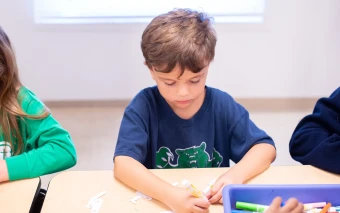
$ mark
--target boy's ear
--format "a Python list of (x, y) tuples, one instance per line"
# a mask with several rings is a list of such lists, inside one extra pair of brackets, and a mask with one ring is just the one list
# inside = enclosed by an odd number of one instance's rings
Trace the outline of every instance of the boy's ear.
[(148, 66), (152, 79), (155, 80), (154, 72), (153, 68), (149, 68)]
[(152, 79), (155, 80), (154, 72), (154, 68), (147, 65), (145, 60), (144, 62), (144, 66), (145, 64), (148, 68), (150, 72)]

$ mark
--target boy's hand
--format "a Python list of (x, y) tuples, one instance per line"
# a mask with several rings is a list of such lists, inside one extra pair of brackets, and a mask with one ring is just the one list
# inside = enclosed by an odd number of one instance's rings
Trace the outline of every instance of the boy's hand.
[(197, 198), (191, 195), (186, 189), (180, 188), (174, 188), (173, 192), (169, 196), (168, 202), (164, 203), (167, 205), (175, 212), (178, 213), (208, 213), (210, 204), (208, 201), (203, 198)]
[(210, 203), (215, 203), (220, 202), (218, 203), (223, 203), (222, 195), (222, 191), (225, 186), (231, 184), (242, 184), (243, 182), (239, 180), (234, 180), (231, 175), (231, 174), (227, 172), (223, 174), (222, 174), (213, 185), (213, 186), (210, 191), (211, 192), (206, 195), (208, 198)]
[(268, 209), (267, 209), (265, 213), (300, 213), (304, 212), (304, 208), (303, 204), (298, 202), (298, 200), (294, 198), (290, 198), (285, 204), (282, 208), (281, 206), (282, 200), (280, 197), (276, 197), (273, 201)]

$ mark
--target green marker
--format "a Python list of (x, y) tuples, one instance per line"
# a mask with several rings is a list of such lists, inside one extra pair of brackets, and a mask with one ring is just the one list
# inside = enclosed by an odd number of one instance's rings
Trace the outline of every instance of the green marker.
[(255, 212), (262, 212), (266, 211), (269, 207), (269, 206), (262, 205), (250, 203), (240, 202), (236, 202), (236, 208), (238, 209), (250, 211)]

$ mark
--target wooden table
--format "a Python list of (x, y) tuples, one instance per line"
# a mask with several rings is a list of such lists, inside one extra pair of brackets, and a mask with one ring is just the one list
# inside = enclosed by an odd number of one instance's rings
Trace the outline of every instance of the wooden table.
[(40, 188), (40, 178), (32, 178), (34, 179), (29, 179), (17, 181), (10, 182), (0, 183), (0, 212), (13, 213), (17, 213), (21, 212), (26, 213), (30, 212), (31, 207), (32, 203)]
[[(103, 202), (99, 213), (110, 213), (114, 212), (129, 213), (160, 213), (161, 211), (170, 210), (164, 205), (156, 200), (148, 201), (141, 198), (136, 204), (132, 204), (129, 200), (134, 197), (135, 191), (124, 185), (113, 177), (113, 171), (68, 171), (58, 175), (51, 180), (42, 210), (42, 213), (64, 213), (73, 212), (81, 213), (92, 212), (86, 206), (89, 199), (95, 195), (102, 191), (106, 191), (106, 195), (102, 196)], [(325, 172), (310, 166), (283, 166), (281, 167), (271, 167), (266, 171), (248, 182), (250, 184), (328, 184), (335, 183), (340, 184), (340, 176)], [(228, 168), (209, 168), (205, 169), (176, 169), (150, 170), (156, 175), (170, 183), (177, 182), (181, 183), (183, 179), (190, 180), (194, 185), (203, 190), (210, 181), (228, 170)], [(223, 205), (214, 205), (210, 207), (210, 212), (223, 212)]]

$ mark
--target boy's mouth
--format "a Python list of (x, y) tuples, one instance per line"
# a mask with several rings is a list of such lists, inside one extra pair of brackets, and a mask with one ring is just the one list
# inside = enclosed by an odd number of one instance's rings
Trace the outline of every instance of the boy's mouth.
[(188, 103), (192, 100), (185, 100), (181, 101), (176, 101), (177, 103), (184, 104)]

